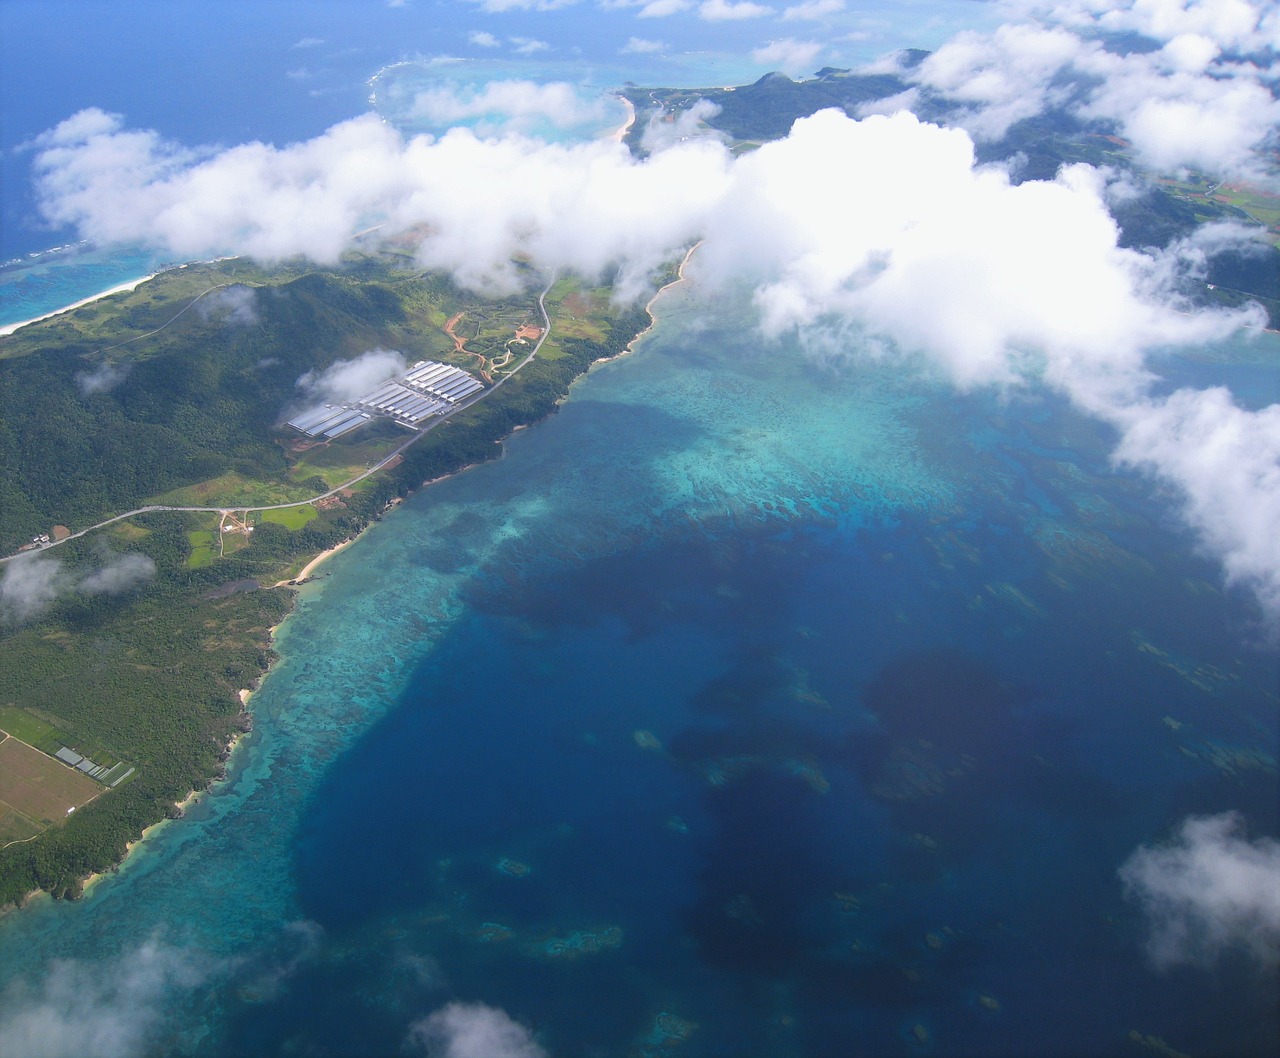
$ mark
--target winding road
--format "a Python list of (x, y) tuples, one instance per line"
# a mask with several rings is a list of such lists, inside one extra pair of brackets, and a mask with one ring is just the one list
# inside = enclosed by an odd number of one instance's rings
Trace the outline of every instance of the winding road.
[[(429, 432), (456, 413), (489, 396), (533, 360), (549, 335), (552, 328), (544, 300), (557, 279), (554, 274), (538, 296), (538, 306), (544, 322), (543, 332), (530, 354), (508, 373), (487, 388), (466, 399), (435, 418), (376, 464), (335, 488), (304, 500), (271, 505), (253, 506), (206, 506), (146, 505), (111, 517), (56, 541), (0, 558), (0, 565), (24, 557), (42, 554), (55, 547), (136, 515), (158, 512), (191, 512), (228, 514), (238, 510), (247, 513), (283, 509), (304, 506), (336, 495), (380, 471)], [(202, 292), (169, 321), (150, 335), (164, 329), (204, 296), (219, 287), (212, 287)], [(135, 341), (146, 335), (140, 335), (127, 341)]]

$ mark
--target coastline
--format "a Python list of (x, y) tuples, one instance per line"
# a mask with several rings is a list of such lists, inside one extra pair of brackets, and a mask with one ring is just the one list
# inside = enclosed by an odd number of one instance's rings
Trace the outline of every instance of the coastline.
[(0, 326), (0, 337), (6, 337), (26, 326), (52, 318), (80, 308), (107, 297), (120, 293), (130, 292), (146, 282), (157, 277), (161, 272), (155, 272), (139, 278), (119, 284), (109, 289), (71, 304), (36, 317), (15, 323)]
[[(83, 899), (102, 878), (119, 871), (157, 828), (181, 818), (185, 810), (218, 785), (232, 778), (231, 759), (250, 729), (246, 730), (236, 730), (224, 747), (222, 774), (213, 776), (202, 788), (190, 790), (183, 799), (175, 803), (176, 813), (146, 826), (134, 839), (126, 843), (124, 854), (115, 864), (81, 878), (78, 893), (69, 899)], [(618, 354), (594, 361), (571, 383), (570, 387), (586, 375), (594, 364), (621, 358), (632, 351), (637, 341), (651, 330), (656, 322), (652, 307), (663, 292), (685, 280), (684, 270), (699, 243), (688, 249), (677, 269), (676, 277), (658, 289), (644, 306), (648, 321), (643, 329), (635, 333)], [(332, 556), (356, 543), (378, 519), (371, 519), (357, 534), (310, 558), (294, 578), (262, 585), (264, 591), (281, 587), (293, 587), (295, 597), (298, 587)], [(274, 656), (254, 682), (254, 687), (241, 689), (237, 692), (243, 716), (250, 716), (249, 703), (254, 691), (274, 670), (280, 658)], [(149, 276), (102, 293), (49, 315), (57, 315), (111, 294), (130, 290), (154, 276)], [(457, 476), (481, 464), (472, 462), (451, 472), (423, 482), (411, 490), (410, 494)], [(0, 908), (0, 916), (27, 906), (35, 899), (52, 896), (47, 890), (38, 889), (30, 893), (18, 904)], [(274, 644), (277, 632), (293, 614), (292, 603), (288, 611), (267, 632), (269, 643)], [(534, 423), (520, 423), (510, 428), (503, 440), (520, 430), (528, 428)]]
[(633, 352), (635, 343), (650, 332), (656, 324), (657, 320), (654, 310), (655, 305), (664, 292), (686, 281), (685, 270), (697, 249), (701, 246), (701, 240), (687, 249), (677, 269), (676, 277), (659, 288), (645, 304), (644, 309), (649, 321), (645, 328), (636, 334), (620, 352), (611, 357), (603, 357), (593, 362), (592, 366), (618, 360)]
[(620, 144), (624, 142), (627, 135), (634, 125), (637, 117), (637, 111), (635, 105), (624, 95), (617, 96), (623, 103), (627, 109), (628, 117), (620, 127), (613, 132), (612, 137), (615, 142)]
[[(284, 580), (276, 582), (272, 587), (280, 587), (298, 583), (311, 576), (318, 567), (334, 555), (350, 546), (367, 531), (368, 525), (355, 536), (341, 542), (315, 556), (307, 562), (292, 580)], [(272, 627), (272, 633), (278, 626), (278, 625)], [(242, 691), (242, 695), (246, 693)]]

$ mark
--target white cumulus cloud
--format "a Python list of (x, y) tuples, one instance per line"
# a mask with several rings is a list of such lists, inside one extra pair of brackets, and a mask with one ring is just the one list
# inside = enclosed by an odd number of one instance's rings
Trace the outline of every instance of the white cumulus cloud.
[[(1106, 122), (1131, 143), (1143, 164), (1162, 173), (1193, 167), (1219, 176), (1276, 182), (1269, 156), (1280, 144), (1280, 103), (1275, 96), (1280, 73), (1280, 7), (1241, 0), (1016, 0), (1003, 6), (1014, 18), (992, 32), (964, 31), (946, 43), (906, 77), (937, 96), (963, 106), (957, 121), (981, 139), (1000, 139), (1015, 122), (1060, 106), (1079, 119)], [(1154, 50), (1107, 46), (1108, 34), (1137, 33), (1150, 39)]]
[(79, 584), (79, 591), (88, 594), (120, 594), (141, 586), (153, 578), (156, 572), (156, 565), (148, 555), (129, 553), (112, 559), (103, 567), (84, 577)]
[(154, 1051), (166, 1004), (207, 980), (207, 967), (188, 953), (150, 941), (108, 967), (94, 966), (69, 959), (55, 962), (39, 985), (18, 980), (0, 995), (0, 1058), (69, 1058), (76, 1055), (93, 1055), (99, 1058), (125, 1058)]
[(373, 349), (355, 358), (339, 361), (320, 371), (309, 371), (298, 378), (296, 384), (306, 398), (315, 402), (338, 402), (355, 399), (369, 392), (382, 382), (404, 373), (409, 366), (403, 354), (395, 350)]
[(1235, 813), (1184, 819), (1172, 841), (1166, 844), (1139, 847), (1119, 870), (1127, 894), (1141, 905), (1150, 923), (1149, 953), (1156, 966), (1211, 962), (1229, 948), (1241, 948), (1266, 965), (1274, 966), (1280, 957), (1280, 844), (1269, 838), (1248, 839), (1243, 832), (1243, 820)]
[(813, 72), (817, 57), (823, 49), (822, 43), (810, 41), (799, 41), (792, 38), (786, 38), (770, 42), (752, 51), (752, 61), (793, 75), (799, 75)]
[[(1233, 234), (1223, 228), (1157, 255), (1122, 248), (1107, 202), (1121, 188), (1090, 166), (1069, 166), (1055, 180), (1015, 183), (1002, 168), (975, 165), (973, 140), (965, 131), (930, 125), (905, 112), (856, 121), (835, 110), (797, 121), (790, 135), (737, 158), (699, 127), (706, 112), (695, 107), (675, 122), (648, 129), (649, 156), (639, 160), (611, 140), (556, 145), (512, 135), (482, 138), (465, 129), (407, 137), (369, 116), (342, 123), (312, 140), (280, 148), (255, 143), (220, 151), (189, 152), (95, 114), (74, 117), (44, 142), (40, 191), (46, 214), (99, 241), (140, 241), (191, 257), (241, 252), (273, 260), (298, 254), (335, 262), (355, 233), (378, 223), (386, 235), (417, 232), (416, 261), (478, 291), (508, 292), (523, 282), (511, 260), (519, 256), (541, 273), (617, 274), (622, 297), (637, 295), (655, 269), (701, 239), (693, 270), (707, 282), (747, 282), (753, 289), (763, 331), (806, 347), (878, 349), (935, 363), (960, 386), (1019, 386), (1042, 379), (1121, 431), (1119, 458), (1164, 478), (1180, 491), (1188, 521), (1231, 578), (1280, 611), (1280, 485), (1265, 459), (1277, 449), (1277, 412), (1237, 408), (1210, 391), (1156, 400), (1151, 350), (1212, 340), (1260, 323), (1258, 312), (1190, 311), (1170, 279)], [(552, 113), (570, 98), (545, 87), (509, 87), (435, 97), (441, 116), (491, 103)], [(353, 388), (313, 379), (313, 395), (354, 396)], [(1050, 39), (1032, 66), (1040, 70), (1058, 62)]]
[(0, 574), (0, 619), (20, 623), (37, 616), (54, 602), (62, 583), (62, 564), (55, 559), (32, 556), (18, 558), (6, 564)]
[(698, 17), (707, 21), (734, 21), (761, 18), (774, 13), (772, 8), (749, 0), (704, 0), (698, 6)]
[(499, 1009), (478, 1003), (453, 1002), (411, 1026), (406, 1042), (406, 1050), (423, 1053), (429, 1058), (546, 1058), (547, 1052), (538, 1044), (530, 1031)]
[(781, 17), (784, 21), (803, 20), (820, 20), (832, 15), (842, 12), (845, 8), (845, 0), (809, 0), (787, 7), (783, 12)]

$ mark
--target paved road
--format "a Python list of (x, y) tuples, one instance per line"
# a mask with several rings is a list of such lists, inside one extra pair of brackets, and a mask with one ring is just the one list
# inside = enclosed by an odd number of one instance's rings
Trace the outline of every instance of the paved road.
[[(551, 332), (550, 321), (544, 300), (557, 278), (553, 276), (538, 297), (538, 306), (544, 321), (543, 331), (530, 354), (508, 374), (503, 376), (488, 389), (482, 390), (437, 417), (372, 467), (331, 490), (304, 500), (272, 505), (252, 506), (203, 506), (147, 505), (117, 515), (88, 527), (60, 540), (36, 548), (0, 558), (0, 564), (28, 555), (42, 554), (59, 545), (81, 537), (119, 521), (141, 514), (157, 512), (195, 512), (227, 514), (233, 511), (256, 512), (304, 506), (336, 495), (380, 471), (429, 432), (456, 413), (487, 397), (533, 360)], [(203, 296), (215, 288), (202, 292), (183, 312)]]

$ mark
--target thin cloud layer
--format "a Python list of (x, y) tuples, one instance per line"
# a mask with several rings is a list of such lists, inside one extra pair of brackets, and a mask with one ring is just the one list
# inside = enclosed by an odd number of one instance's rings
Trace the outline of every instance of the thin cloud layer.
[(257, 294), (254, 288), (238, 284), (223, 289), (214, 291), (196, 302), (196, 309), (202, 319), (215, 321), (225, 326), (248, 326), (258, 322), (257, 305)]
[(136, 553), (130, 553), (113, 558), (103, 567), (85, 577), (79, 584), (79, 590), (86, 594), (121, 594), (141, 586), (151, 580), (156, 572), (155, 562), (148, 556)]
[(1119, 871), (1128, 896), (1140, 904), (1150, 925), (1149, 953), (1156, 966), (1166, 968), (1182, 963), (1211, 963), (1227, 950), (1239, 947), (1265, 965), (1274, 966), (1280, 958), (1280, 843), (1268, 838), (1246, 839), (1242, 820), (1235, 812), (1207, 817), (1192, 817), (1183, 821), (1172, 843), (1138, 848)]
[(35, 986), (19, 980), (0, 994), (0, 1058), (68, 1058), (79, 1055), (92, 1055), (96, 1058), (127, 1058), (153, 1052), (167, 1003), (196, 987), (208, 977), (205, 967), (182, 951), (151, 941), (108, 968), (67, 960), (54, 962), (43, 982)]
[(525, 80), (490, 81), (481, 87), (467, 88), (447, 85), (417, 93), (409, 113), (411, 118), (439, 125), (447, 125), (478, 118), (487, 119), (503, 130), (519, 130), (527, 128), (532, 121), (539, 120), (566, 127), (606, 119), (607, 109), (602, 98), (588, 101), (582, 99), (572, 85), (562, 82), (542, 84)]
[(62, 583), (62, 563), (55, 559), (31, 556), (18, 558), (6, 564), (0, 574), (0, 620), (15, 623), (22, 623), (38, 616), (54, 602)]
[(547, 1058), (547, 1052), (538, 1044), (529, 1030), (515, 1021), (502, 1010), (479, 1003), (469, 1004), (453, 1002), (410, 1027), (405, 1044), (406, 1052), (425, 1054), (429, 1058)]
[(336, 362), (322, 371), (309, 371), (298, 378), (296, 383), (305, 399), (317, 403), (353, 400), (369, 392), (382, 382), (406, 371), (408, 365), (403, 353), (394, 350), (374, 349), (366, 352), (355, 358)]

